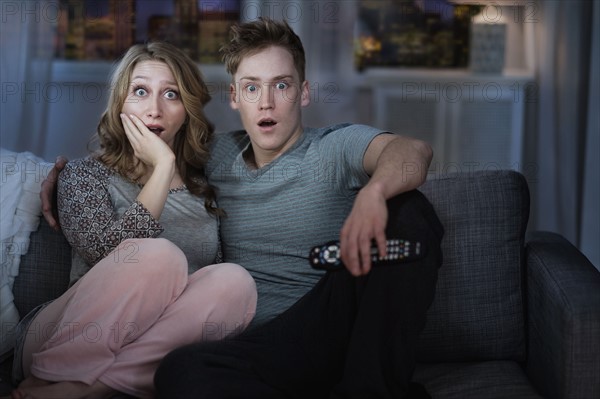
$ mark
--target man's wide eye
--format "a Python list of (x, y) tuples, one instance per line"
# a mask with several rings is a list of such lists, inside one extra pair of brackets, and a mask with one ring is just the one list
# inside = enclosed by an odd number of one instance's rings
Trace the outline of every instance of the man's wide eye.
[(257, 90), (257, 87), (254, 85), (249, 85), (248, 84), (247, 89), (249, 92), (253, 92)]
[(282, 90), (286, 89), (288, 86), (287, 84), (283, 82), (280, 82), (276, 84), (276, 88)]

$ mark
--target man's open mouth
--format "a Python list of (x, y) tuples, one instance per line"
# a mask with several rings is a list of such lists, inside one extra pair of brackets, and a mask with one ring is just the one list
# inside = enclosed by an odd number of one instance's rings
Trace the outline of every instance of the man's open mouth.
[(258, 125), (261, 127), (268, 127), (273, 126), (277, 124), (277, 122), (271, 119), (265, 119), (260, 121), (259, 121)]

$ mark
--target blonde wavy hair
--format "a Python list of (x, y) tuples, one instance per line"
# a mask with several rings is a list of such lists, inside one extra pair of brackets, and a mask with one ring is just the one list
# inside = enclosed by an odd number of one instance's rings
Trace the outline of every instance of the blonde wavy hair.
[(205, 166), (209, 157), (208, 145), (214, 132), (214, 127), (204, 114), (203, 107), (212, 98), (197, 66), (186, 53), (170, 44), (162, 42), (150, 42), (152, 43), (134, 45), (125, 53), (114, 69), (110, 80), (111, 90), (107, 107), (101, 117), (95, 138), (98, 142), (99, 150), (94, 154), (99, 160), (122, 175), (135, 180), (139, 179), (140, 161), (134, 156), (134, 152), (125, 134), (120, 115), (129, 91), (132, 71), (138, 63), (145, 61), (159, 61), (165, 63), (170, 69), (178, 86), (180, 97), (187, 114), (184, 124), (175, 137), (173, 148), (176, 158), (176, 166), (184, 182), (191, 193), (198, 196), (204, 196), (207, 210), (213, 214), (223, 214), (221, 210), (215, 206), (215, 190), (205, 179)]

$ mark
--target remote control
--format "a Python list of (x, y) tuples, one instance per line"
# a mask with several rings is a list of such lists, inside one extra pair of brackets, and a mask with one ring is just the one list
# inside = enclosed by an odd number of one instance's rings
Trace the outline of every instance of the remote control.
[[(381, 259), (376, 245), (371, 246), (371, 260), (374, 266), (394, 264), (420, 259), (424, 256), (424, 247), (421, 242), (395, 238), (386, 240), (387, 255)], [(323, 270), (338, 270), (343, 268), (343, 264), (340, 258), (341, 253), (339, 241), (331, 241), (319, 246), (312, 248), (309, 255), (309, 261), (311, 266), (316, 269)]]

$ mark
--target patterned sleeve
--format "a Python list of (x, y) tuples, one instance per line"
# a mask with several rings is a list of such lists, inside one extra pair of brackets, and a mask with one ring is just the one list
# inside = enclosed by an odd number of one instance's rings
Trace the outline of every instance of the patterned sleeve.
[(94, 265), (108, 254), (125, 239), (132, 238), (150, 238), (158, 236), (163, 230), (161, 225), (139, 201), (134, 201), (123, 215), (115, 215), (108, 188), (109, 180), (112, 172), (98, 161), (91, 158), (81, 160), (69, 162), (59, 176), (57, 195), (57, 200), (60, 223), (65, 236), (72, 247), (89, 265)]

